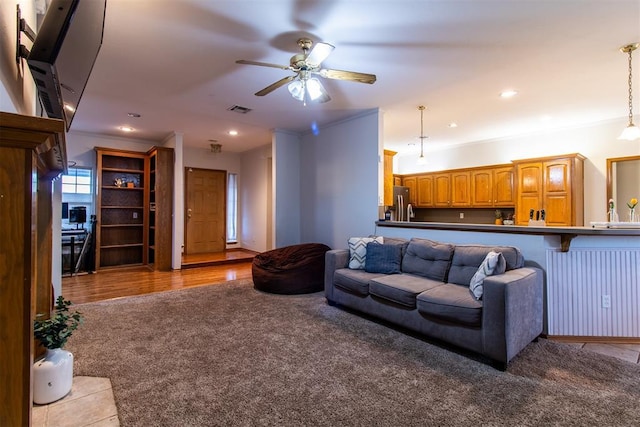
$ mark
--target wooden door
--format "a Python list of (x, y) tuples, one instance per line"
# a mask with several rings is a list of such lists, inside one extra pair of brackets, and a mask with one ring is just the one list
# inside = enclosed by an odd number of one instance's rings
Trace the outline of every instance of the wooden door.
[(516, 221), (516, 225), (528, 225), (530, 209), (536, 211), (543, 208), (543, 202), (542, 197), (543, 191), (542, 178), (543, 180), (542, 166), (542, 162), (533, 162), (531, 163), (522, 163), (517, 165), (517, 181), (518, 179), (517, 192)]
[(571, 182), (570, 177), (571, 159), (559, 159), (543, 163), (543, 192), (544, 198), (543, 203), (546, 215), (546, 224), (552, 226), (568, 226), (572, 225), (571, 192)]
[(226, 247), (226, 171), (186, 168), (185, 174), (186, 178), (185, 225), (185, 254), (212, 252), (223, 252)]
[(495, 168), (493, 176), (493, 184), (494, 206), (501, 207), (510, 207), (515, 205), (514, 173), (514, 169), (511, 165), (507, 167)]
[(451, 175), (448, 173), (443, 174), (435, 174), (433, 178), (434, 182), (434, 207), (450, 207), (450, 179)]
[(397, 153), (394, 151), (388, 150), (384, 150), (384, 163), (383, 161), (384, 169), (384, 186), (383, 201), (385, 206), (392, 206), (394, 202), (393, 197), (393, 188), (394, 184), (393, 169), (393, 158)]
[(471, 201), (473, 207), (492, 207), (494, 204), (493, 189), (494, 185), (493, 180), (493, 172), (490, 168), (485, 170), (481, 170), (473, 171), (471, 177)]
[(419, 176), (417, 179), (417, 207), (432, 207), (434, 203), (433, 196), (433, 176), (429, 175)]

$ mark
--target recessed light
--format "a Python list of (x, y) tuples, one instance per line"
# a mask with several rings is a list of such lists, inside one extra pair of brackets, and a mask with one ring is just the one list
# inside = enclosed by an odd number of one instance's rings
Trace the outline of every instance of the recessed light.
[(130, 112), (126, 114), (128, 115), (126, 116), (133, 118), (139, 118), (142, 116), (138, 113)]
[(133, 132), (135, 129), (131, 127), (127, 126), (120, 126), (119, 129), (124, 132)]
[(506, 90), (500, 93), (500, 97), (505, 98), (510, 98), (518, 94), (518, 92), (514, 90)]
[(452, 122), (448, 124), (448, 127), (451, 128), (456, 128), (458, 127), (457, 123), (453, 122)]
[(229, 132), (228, 130), (228, 134), (232, 136), (236, 136), (238, 135), (238, 131), (234, 130), (230, 130)]

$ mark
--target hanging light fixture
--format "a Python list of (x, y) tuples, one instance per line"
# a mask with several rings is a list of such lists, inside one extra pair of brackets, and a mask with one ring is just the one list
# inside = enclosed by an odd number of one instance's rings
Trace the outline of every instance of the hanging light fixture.
[(638, 48), (639, 43), (626, 45), (620, 48), (620, 51), (628, 54), (628, 68), (629, 72), (628, 81), (628, 90), (629, 96), (628, 100), (629, 112), (629, 123), (618, 138), (620, 140), (627, 140), (632, 141), (640, 138), (640, 128), (634, 125), (633, 121), (632, 84), (632, 52)]
[(426, 107), (422, 105), (417, 107), (420, 112), (421, 116), (421, 122), (420, 143), (420, 155), (417, 161), (418, 165), (422, 165), (426, 164), (426, 159), (424, 156), (424, 148), (423, 144), (425, 139), (429, 137), (424, 135), (423, 118), (423, 114)]

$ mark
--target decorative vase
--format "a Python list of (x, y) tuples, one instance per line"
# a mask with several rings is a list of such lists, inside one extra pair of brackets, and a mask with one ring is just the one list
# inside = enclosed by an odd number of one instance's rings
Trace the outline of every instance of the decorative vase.
[(33, 371), (33, 401), (37, 404), (47, 404), (63, 398), (71, 391), (73, 374), (73, 354), (67, 351), (59, 348), (57, 349), (47, 349), (45, 357), (34, 364)]
[(495, 221), (495, 225), (501, 225), (503, 224), (503, 220), (499, 218), (496, 218)]
[(630, 208), (629, 219), (632, 223), (637, 221), (635, 210), (635, 206), (634, 208)]

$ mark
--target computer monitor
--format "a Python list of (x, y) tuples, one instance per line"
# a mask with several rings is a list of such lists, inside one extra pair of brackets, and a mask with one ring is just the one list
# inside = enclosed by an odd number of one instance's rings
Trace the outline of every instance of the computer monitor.
[(63, 202), (62, 205), (62, 209), (61, 214), (62, 212), (61, 218), (64, 219), (68, 219), (69, 217), (69, 205), (67, 202)]

